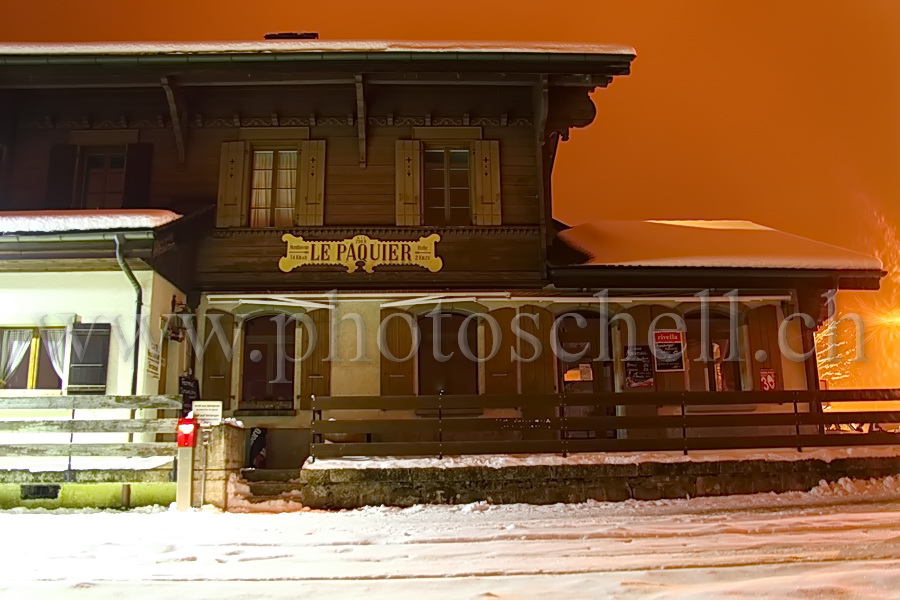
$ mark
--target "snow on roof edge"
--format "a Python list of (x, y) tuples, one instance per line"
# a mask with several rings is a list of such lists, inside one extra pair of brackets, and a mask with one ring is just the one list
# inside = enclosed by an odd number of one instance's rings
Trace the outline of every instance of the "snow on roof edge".
[(556, 42), (484, 41), (408, 41), (376, 40), (265, 40), (260, 41), (148, 42), (85, 42), (63, 43), (0, 43), (0, 55), (79, 55), (102, 54), (128, 55), (133, 54), (221, 54), (244, 53), (360, 52), (388, 53), (397, 52), (513, 53), (534, 54), (563, 54), (636, 55), (634, 48), (627, 45)]
[(136, 229), (156, 229), (182, 218), (180, 214), (166, 210), (60, 210), (56, 211), (0, 211), (0, 234), (55, 233), (101, 231)]

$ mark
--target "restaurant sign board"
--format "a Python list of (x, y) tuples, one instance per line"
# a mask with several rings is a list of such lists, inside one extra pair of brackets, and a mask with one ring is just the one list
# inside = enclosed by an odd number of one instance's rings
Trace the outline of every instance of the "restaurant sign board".
[(655, 370), (658, 372), (679, 372), (685, 370), (684, 361), (684, 333), (679, 330), (658, 330), (653, 332), (653, 342), (654, 344), (653, 353), (655, 360)]
[(348, 239), (333, 241), (305, 240), (301, 237), (285, 233), (281, 238), (287, 245), (285, 256), (281, 257), (278, 264), (281, 271), (288, 272), (298, 267), (309, 265), (334, 265), (346, 267), (348, 273), (357, 271), (361, 265), (365, 272), (370, 273), (378, 266), (389, 265), (403, 265), (418, 266), (433, 272), (439, 271), (443, 265), (442, 259), (436, 256), (435, 244), (440, 240), (440, 235), (434, 234), (422, 237), (415, 241), (377, 240), (361, 234)]

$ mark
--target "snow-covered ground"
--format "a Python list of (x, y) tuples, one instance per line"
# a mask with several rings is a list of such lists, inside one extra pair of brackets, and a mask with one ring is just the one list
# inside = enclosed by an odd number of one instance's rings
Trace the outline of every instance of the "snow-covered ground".
[(900, 477), (873, 482), (842, 482), (818, 487), (811, 492), (663, 501), (540, 506), (508, 505), (418, 506), (406, 509), (372, 508), (339, 512), (304, 511), (287, 514), (223, 514), (212, 511), (53, 512), (17, 510), (0, 512), (0, 526), (5, 542), (0, 549), (0, 596), (8, 598), (304, 598), (608, 598), (900, 598)]

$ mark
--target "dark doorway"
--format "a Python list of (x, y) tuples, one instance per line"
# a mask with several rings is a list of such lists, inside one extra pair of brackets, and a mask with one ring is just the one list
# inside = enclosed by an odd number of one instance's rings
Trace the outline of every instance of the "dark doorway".
[(732, 347), (732, 341), (737, 342), (737, 332), (732, 336), (730, 330), (730, 320), (728, 316), (714, 313), (709, 315), (709, 339), (704, 358), (703, 351), (702, 322), (701, 313), (695, 313), (686, 317), (687, 332), (686, 339), (688, 378), (690, 391), (738, 391), (742, 390), (740, 361), (728, 361), (724, 359), (737, 349)]
[[(265, 316), (252, 319), (246, 322), (243, 349), (241, 409), (250, 410), (256, 409), (289, 410), (293, 408), (294, 383), (294, 364), (290, 359), (294, 357), (295, 323), (278, 317)], [(279, 330), (283, 326), (283, 334), (279, 336)]]
[[(467, 345), (470, 355), (477, 355), (477, 319), (470, 319), (467, 323), (465, 316), (453, 313), (440, 313), (420, 318), (418, 322), (421, 333), (421, 343), (418, 354), (419, 395), (474, 395), (478, 393), (478, 363), (466, 357), (460, 346), (460, 336)], [(465, 322), (465, 331), (460, 334)]]
[[(580, 406), (573, 405), (579, 394), (593, 394), (614, 391), (614, 370), (612, 361), (602, 359), (611, 357), (611, 345), (609, 331), (602, 332), (603, 321), (598, 314), (587, 313), (577, 313), (582, 319), (569, 317), (559, 322), (558, 335), (559, 351), (557, 355), (558, 366), (559, 388), (564, 394), (576, 396), (575, 400), (567, 397), (566, 404), (560, 411), (560, 416), (569, 417), (584, 417), (615, 416), (615, 406), (599, 407), (593, 404)], [(574, 429), (564, 432), (564, 437), (568, 439), (587, 439), (599, 437), (615, 438), (615, 430), (600, 432), (593, 430)], [(606, 352), (601, 354), (601, 345), (605, 340)]]

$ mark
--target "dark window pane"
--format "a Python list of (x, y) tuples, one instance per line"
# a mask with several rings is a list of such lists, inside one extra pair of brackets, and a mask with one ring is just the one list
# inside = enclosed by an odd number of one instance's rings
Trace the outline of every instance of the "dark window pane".
[(36, 386), (37, 389), (53, 389), (57, 390), (61, 388), (61, 380), (54, 368), (46, 347), (43, 342), (40, 345), (37, 375)]
[(102, 169), (105, 165), (105, 155), (99, 154), (91, 154), (86, 157), (85, 164), (87, 169)]
[(109, 167), (112, 169), (125, 169), (125, 162), (126, 158), (124, 154), (112, 154), (109, 158)]
[(438, 226), (446, 224), (445, 211), (443, 207), (439, 208), (430, 208), (426, 207), (424, 211), (424, 224), (427, 225)]
[(468, 189), (454, 189), (449, 191), (449, 207), (458, 209), (463, 208), (469, 211), (470, 203), (470, 197)]
[(450, 213), (450, 225), (459, 226), (471, 225), (471, 214), (467, 207), (466, 209), (451, 208)]
[(426, 189), (424, 192), (424, 208), (439, 208), (443, 210), (445, 203), (445, 193), (443, 189)]
[(444, 152), (441, 150), (425, 150), (425, 162), (426, 166), (443, 166), (444, 160)]
[(30, 352), (27, 352), (20, 364), (7, 381), (6, 386), (7, 389), (27, 389), (28, 380), (29, 360)]
[(469, 161), (468, 154), (469, 154), (467, 150), (450, 150), (450, 163), (451, 167), (464, 167), (468, 168)]
[(425, 188), (444, 188), (444, 171), (435, 169), (426, 169), (424, 175), (424, 182)]
[(455, 188), (469, 188), (469, 175), (468, 170), (450, 170), (450, 187)]

